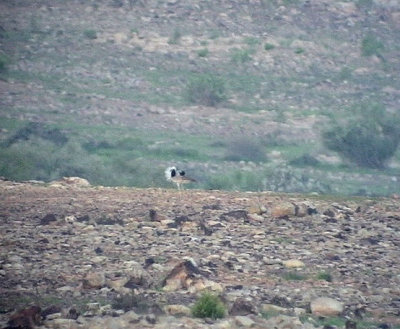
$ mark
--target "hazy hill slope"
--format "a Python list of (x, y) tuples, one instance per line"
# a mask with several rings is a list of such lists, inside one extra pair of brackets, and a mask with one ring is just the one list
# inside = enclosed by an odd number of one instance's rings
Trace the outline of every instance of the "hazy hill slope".
[[(4, 67), (0, 84), (1, 137), (6, 142), (28, 122), (41, 122), (68, 135), (68, 142), (61, 147), (40, 136), (28, 136), (26, 141), (20, 139), (14, 145), (2, 146), (2, 175), (14, 179), (34, 179), (50, 180), (65, 175), (84, 176), (94, 183), (110, 185), (160, 186), (164, 184), (159, 178), (161, 169), (171, 161), (182, 163), (202, 177), (202, 187), (341, 193), (391, 194), (398, 189), (399, 151), (395, 155), (387, 171), (359, 171), (353, 167), (343, 167), (340, 159), (321, 144), (321, 131), (334, 119), (349, 119), (356, 108), (376, 104), (389, 113), (399, 112), (399, 5), (394, 1), (195, 1), (70, 1), (66, 2), (32, 1), (1, 1), (1, 42)], [(190, 97), (194, 90), (187, 88), (205, 75), (217, 76), (224, 85), (222, 101), (213, 106), (196, 102)], [(285, 182), (269, 183), (283, 166), (291, 178)], [(344, 175), (349, 185), (342, 188), (332, 177)], [(380, 186), (370, 186), (371, 177), (375, 175), (382, 177)], [(304, 155), (316, 159), (312, 167), (303, 159)], [(244, 178), (237, 179), (237, 170), (251, 173)], [(25, 166), (15, 166), (12, 159), (24, 161)], [(222, 170), (227, 177), (222, 183), (218, 179)], [(305, 163), (306, 170), (290, 163)], [(259, 176), (266, 177), (265, 182), (255, 183)], [(255, 156), (247, 155), (245, 149), (252, 149)], [(132, 177), (133, 172), (135, 177), (148, 176), (143, 181)], [(46, 167), (42, 158), (51, 159)], [(303, 172), (308, 183), (301, 183)]]

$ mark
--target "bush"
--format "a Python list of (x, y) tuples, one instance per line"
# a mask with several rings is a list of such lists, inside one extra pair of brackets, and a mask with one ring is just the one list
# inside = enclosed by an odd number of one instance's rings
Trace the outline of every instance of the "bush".
[(185, 98), (191, 103), (204, 105), (209, 106), (215, 106), (226, 99), (225, 82), (220, 78), (210, 74), (201, 74), (195, 76), (189, 80), (187, 87), (185, 91)]
[(320, 163), (316, 158), (309, 154), (303, 154), (303, 155), (294, 159), (289, 162), (290, 165), (302, 167), (303, 166), (318, 166)]
[(89, 29), (87, 31), (86, 29), (83, 33), (85, 37), (91, 40), (97, 39), (97, 34), (95, 30)]
[(206, 48), (204, 48), (199, 50), (198, 49), (197, 53), (199, 57), (207, 57), (207, 56), (209, 52), (210, 51)]
[(265, 43), (264, 48), (264, 49), (268, 51), (269, 50), (271, 50), (275, 48), (275, 46), (273, 44), (269, 43)]
[(232, 50), (231, 51), (231, 59), (233, 63), (238, 64), (244, 63), (249, 61), (252, 59), (251, 55), (253, 51), (249, 49), (240, 49), (236, 48)]
[(169, 39), (168, 42), (170, 45), (174, 45), (179, 44), (180, 40), (182, 36), (182, 33), (179, 31), (181, 30), (175, 29), (172, 35)]
[(21, 140), (28, 140), (34, 137), (39, 137), (45, 140), (50, 141), (55, 144), (61, 146), (68, 142), (68, 138), (65, 133), (57, 128), (51, 128), (44, 124), (39, 122), (30, 122), (24, 127), (20, 129), (12, 136), (6, 141), (6, 145), (9, 146)]
[(377, 39), (374, 35), (368, 34), (362, 41), (361, 47), (362, 55), (365, 56), (379, 55), (381, 51), (384, 47), (383, 43)]
[(224, 305), (217, 295), (216, 296), (210, 293), (205, 293), (197, 301), (192, 309), (192, 316), (200, 318), (213, 318), (211, 319), (223, 318), (225, 315), (225, 309)]
[(10, 62), (10, 58), (6, 55), (5, 54), (0, 52), (0, 73), (5, 72), (7, 69), (7, 67)]
[(361, 167), (380, 169), (384, 167), (386, 163), (395, 153), (400, 141), (400, 120), (393, 115), (389, 115), (378, 105), (367, 105), (369, 106), (357, 108), (355, 117), (344, 125), (334, 124), (333, 128), (326, 130), (323, 134), (323, 140), (326, 147), (331, 150), (337, 152), (354, 164)]

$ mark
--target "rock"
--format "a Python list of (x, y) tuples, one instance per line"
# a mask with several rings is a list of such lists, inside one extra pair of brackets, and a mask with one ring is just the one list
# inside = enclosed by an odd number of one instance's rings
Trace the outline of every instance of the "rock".
[(56, 222), (57, 220), (56, 215), (52, 214), (48, 214), (46, 215), (40, 220), (40, 224), (43, 225), (48, 225), (53, 222)]
[(164, 307), (164, 310), (166, 314), (169, 314), (175, 316), (179, 315), (182, 316), (182, 315), (186, 316), (190, 316), (191, 314), (191, 309), (188, 307), (184, 305), (178, 305), (172, 304)]
[(251, 221), (258, 222), (262, 222), (264, 219), (264, 217), (258, 214), (252, 213), (254, 214), (249, 214), (248, 217), (250, 220)]
[(287, 218), (292, 217), (296, 215), (296, 210), (294, 205), (290, 202), (280, 202), (282, 203), (276, 204), (274, 205), (271, 210), (271, 215), (276, 218)]
[(288, 268), (298, 268), (305, 267), (305, 265), (301, 260), (295, 259), (291, 259), (282, 262), (285, 267)]
[(46, 321), (45, 326), (46, 324), (46, 328), (55, 329), (67, 329), (65, 328), (72, 329), (76, 329), (81, 328), (78, 323), (74, 320), (73, 319), (57, 318), (58, 319), (53, 319), (49, 321)]
[(334, 299), (326, 297), (321, 297), (311, 301), (311, 302), (310, 306), (312, 314), (318, 315), (321, 316), (335, 316), (341, 314), (343, 311), (344, 307), (342, 303)]
[(228, 220), (229, 217), (232, 218), (240, 220), (239, 219), (247, 220), (247, 215), (248, 215), (247, 211), (243, 210), (234, 210), (232, 211), (226, 212), (221, 215), (220, 218), (223, 220)]
[(256, 314), (257, 312), (252, 302), (243, 298), (237, 298), (233, 304), (229, 312), (230, 315), (241, 315)]
[(83, 280), (83, 288), (85, 289), (89, 289), (93, 288), (97, 289), (101, 288), (106, 284), (106, 280), (105, 275), (103, 272), (94, 272), (90, 271), (92, 272), (88, 272)]
[(271, 318), (266, 321), (266, 328), (283, 329), (297, 329), (302, 328), (302, 324), (300, 320), (296, 317), (292, 317), (284, 315), (279, 315)]
[(163, 285), (163, 291), (174, 291), (183, 288), (187, 289), (189, 286), (193, 285), (193, 281), (201, 276), (200, 271), (194, 261), (190, 260), (186, 260), (181, 262), (174, 267), (164, 280)]
[(238, 326), (243, 327), (247, 327), (247, 328), (251, 327), (255, 325), (255, 321), (249, 317), (247, 316), (235, 316), (235, 322)]
[(77, 177), (63, 177), (60, 181), (60, 183), (68, 185), (81, 186), (90, 186), (90, 185), (89, 181), (83, 178)]
[(268, 313), (275, 314), (284, 313), (288, 313), (289, 311), (287, 308), (279, 306), (272, 304), (262, 304), (261, 307), (262, 311)]
[(16, 328), (33, 329), (36, 325), (40, 325), (41, 323), (41, 308), (38, 306), (31, 306), (16, 313), (11, 316), (8, 322), (9, 327), (12, 328)]

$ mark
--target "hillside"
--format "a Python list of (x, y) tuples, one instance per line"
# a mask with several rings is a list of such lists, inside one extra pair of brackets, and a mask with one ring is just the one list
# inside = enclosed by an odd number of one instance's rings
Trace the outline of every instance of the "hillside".
[(91, 183), (109, 186), (168, 187), (162, 176), (163, 169), (172, 162), (185, 167), (199, 182), (198, 188), (211, 189), (292, 192), (311, 192), (345, 195), (390, 195), (400, 190), (400, 153), (399, 149), (382, 168), (359, 168), (322, 144), (322, 132), (337, 122), (341, 124), (357, 119), (356, 113), (369, 117), (370, 110), (378, 109), (378, 117), (398, 115), (400, 85), (399, 81), (400, 7), (397, 1), (376, 0), (338, 1), (265, 0), (257, 1), (193, 1), (172, 0), (36, 1), (0, 1), (0, 138), (0, 176), (19, 181), (32, 179), (49, 181), (66, 176), (86, 177)]
[[(65, 179), (47, 184), (0, 181), (0, 226), (2, 234), (0, 241), (0, 325), (5, 326), (11, 315), (14, 326), (25, 322), (25, 329), (42, 321), (40, 328), (116, 328), (278, 328), (400, 328), (399, 225), (400, 200), (396, 199), (337, 198), (305, 197), (301, 195), (187, 190), (180, 193), (176, 190), (96, 187), (88, 186), (83, 179)], [(223, 319), (200, 319), (192, 317), (189, 311), (205, 288), (220, 296), (227, 314)], [(14, 313), (24, 308), (26, 313)], [(40, 308), (25, 309), (32, 305)], [(317, 298), (329, 298), (328, 302)]]

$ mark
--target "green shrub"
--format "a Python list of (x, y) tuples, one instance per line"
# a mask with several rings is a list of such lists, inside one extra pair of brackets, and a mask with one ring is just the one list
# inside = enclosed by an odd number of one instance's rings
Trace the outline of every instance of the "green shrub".
[(68, 137), (64, 132), (57, 128), (52, 128), (42, 123), (38, 122), (30, 122), (24, 127), (19, 129), (14, 135), (7, 139), (6, 144), (9, 146), (21, 140), (28, 140), (33, 137), (39, 137), (46, 140), (50, 141), (57, 145), (62, 146), (68, 142)]
[(283, 277), (285, 280), (292, 281), (297, 281), (306, 280), (307, 278), (307, 276), (303, 274), (297, 272), (291, 271), (292, 272), (288, 272), (284, 273)]
[(303, 166), (318, 166), (320, 163), (316, 158), (311, 155), (307, 154), (303, 154), (303, 155), (294, 159), (289, 162), (290, 165), (302, 167)]
[(318, 273), (316, 278), (318, 279), (316, 280), (323, 280), (328, 282), (332, 282), (333, 280), (332, 275), (329, 273), (325, 271)]
[(5, 54), (0, 52), (0, 73), (5, 72), (7, 70), (7, 66), (10, 62), (10, 58)]
[(216, 76), (209, 74), (200, 74), (191, 78), (188, 83), (185, 92), (185, 98), (191, 103), (204, 105), (209, 106), (214, 106), (227, 99), (226, 98), (225, 81)]
[(354, 117), (342, 125), (334, 124), (332, 128), (323, 132), (323, 142), (327, 148), (338, 153), (351, 162), (361, 167), (380, 169), (384, 167), (386, 163), (394, 154), (400, 142), (400, 122), (399, 118), (393, 115), (389, 115), (383, 108), (378, 105), (368, 105), (358, 109)]
[(83, 33), (85, 37), (92, 40), (97, 39), (97, 35), (96, 31), (92, 29), (87, 29), (89, 30), (85, 30)]
[(182, 34), (179, 29), (175, 29), (171, 37), (169, 38), (168, 43), (171, 45), (179, 44), (180, 40), (182, 36)]
[(245, 43), (250, 46), (255, 46), (259, 44), (260, 42), (258, 38), (254, 37), (245, 37), (244, 40)]
[(373, 35), (369, 33), (362, 41), (361, 47), (362, 55), (365, 56), (379, 55), (380, 53), (384, 48), (384, 44)]
[(225, 315), (225, 309), (224, 305), (218, 296), (214, 295), (210, 293), (204, 293), (196, 302), (192, 309), (192, 316), (200, 318), (213, 318), (211, 319), (223, 318)]
[(271, 50), (275, 48), (275, 46), (273, 44), (269, 43), (265, 43), (264, 48), (264, 49), (268, 51), (269, 50)]
[(205, 48), (198, 50), (197, 53), (199, 57), (206, 57), (208, 55), (209, 51), (207, 48)]
[(252, 59), (251, 55), (253, 51), (249, 49), (241, 49), (235, 48), (231, 50), (231, 59), (233, 63), (240, 64), (250, 61)]

